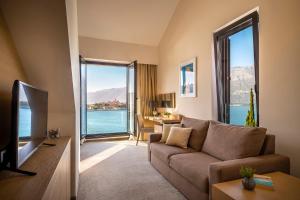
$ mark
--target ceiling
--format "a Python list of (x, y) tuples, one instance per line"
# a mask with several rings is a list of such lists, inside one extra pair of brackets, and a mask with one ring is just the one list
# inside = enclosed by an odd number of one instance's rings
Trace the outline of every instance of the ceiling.
[(154, 46), (158, 45), (164, 33), (175, 10), (179, 0), (78, 0), (78, 16), (79, 36), (116, 41)]

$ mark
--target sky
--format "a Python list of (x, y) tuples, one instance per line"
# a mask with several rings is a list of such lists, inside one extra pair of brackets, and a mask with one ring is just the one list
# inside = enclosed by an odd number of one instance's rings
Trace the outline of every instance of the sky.
[[(105, 89), (114, 88), (126, 87), (126, 67), (106, 66), (88, 65), (87, 70), (87, 92), (92, 92)], [(230, 39), (230, 46), (231, 44), (230, 55), (231, 67), (242, 66), (253, 66), (254, 62), (252, 27), (249, 27), (229, 37)]]
[(231, 67), (242, 66), (253, 66), (254, 64), (254, 58), (253, 43), (252, 30), (252, 26), (249, 27), (229, 37), (230, 41), (230, 48), (231, 46), (230, 53), (230, 57)]
[(105, 89), (114, 88), (126, 87), (126, 71), (127, 71), (126, 67), (107, 66), (91, 65), (89, 64), (87, 68), (87, 92), (92, 92)]

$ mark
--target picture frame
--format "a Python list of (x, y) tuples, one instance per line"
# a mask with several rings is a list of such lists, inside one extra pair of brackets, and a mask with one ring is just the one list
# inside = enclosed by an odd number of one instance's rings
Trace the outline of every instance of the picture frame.
[(180, 64), (180, 83), (179, 81), (180, 87), (179, 89), (180, 97), (196, 97), (197, 95), (197, 58), (195, 57), (191, 59)]

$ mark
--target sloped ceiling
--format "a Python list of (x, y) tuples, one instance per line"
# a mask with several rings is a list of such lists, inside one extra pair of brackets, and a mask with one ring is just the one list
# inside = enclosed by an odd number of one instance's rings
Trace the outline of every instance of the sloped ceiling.
[(45, 1), (40, 2), (38, 1), (0, 0), (1, 8), (10, 31), (19, 55), (24, 69), (30, 84), (48, 91), (49, 95), (49, 113), (74, 113), (74, 102), (70, 56), (65, 1), (57, 0)]
[(154, 46), (158, 45), (163, 34), (166, 29), (179, 1), (180, 0), (78, 0), (78, 6), (79, 35), (82, 36), (100, 39), (147, 45)]

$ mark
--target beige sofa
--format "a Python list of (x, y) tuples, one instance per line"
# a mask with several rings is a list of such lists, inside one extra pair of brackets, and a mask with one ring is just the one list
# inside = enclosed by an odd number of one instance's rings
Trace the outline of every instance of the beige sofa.
[(172, 184), (189, 199), (194, 200), (209, 199), (211, 186), (212, 184), (240, 178), (239, 173), (240, 166), (249, 166), (255, 168), (258, 173), (265, 173), (275, 171), (281, 171), (289, 174), (290, 166), (290, 161), (288, 157), (275, 154), (275, 136), (271, 135), (265, 134), (266, 130), (262, 128), (258, 128), (254, 129), (227, 125), (216, 122), (188, 118), (184, 117), (181, 123), (183, 127), (190, 127), (192, 130), (187, 149), (185, 149), (160, 143), (161, 134), (154, 133), (149, 135), (148, 146), (149, 160), (154, 167)]

